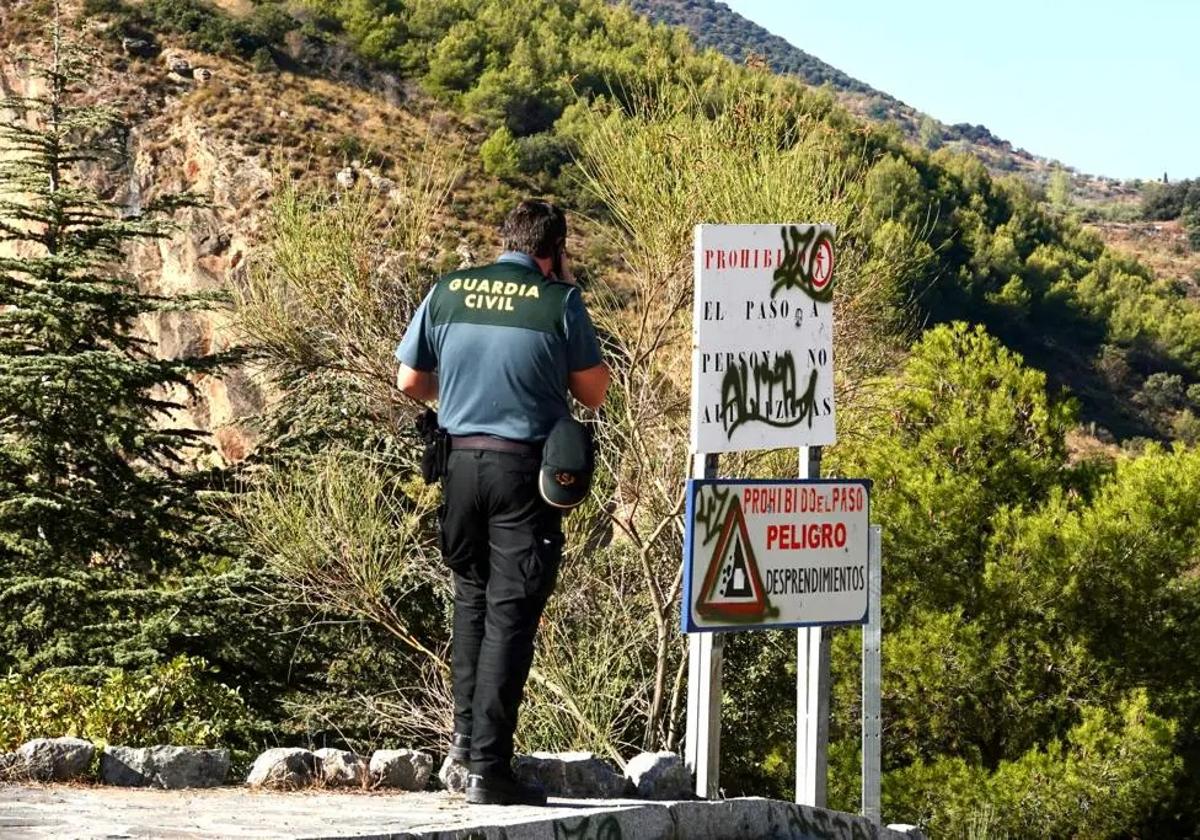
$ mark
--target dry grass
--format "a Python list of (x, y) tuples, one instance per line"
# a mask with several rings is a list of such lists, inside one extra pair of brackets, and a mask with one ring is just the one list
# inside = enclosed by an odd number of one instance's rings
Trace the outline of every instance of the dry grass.
[(1185, 283), (1189, 297), (1200, 298), (1200, 251), (1192, 250), (1189, 245), (1186, 232), (1179, 220), (1165, 222), (1099, 223), (1087, 226), (1099, 233), (1107, 245), (1119, 251), (1133, 256), (1152, 270), (1157, 278)]

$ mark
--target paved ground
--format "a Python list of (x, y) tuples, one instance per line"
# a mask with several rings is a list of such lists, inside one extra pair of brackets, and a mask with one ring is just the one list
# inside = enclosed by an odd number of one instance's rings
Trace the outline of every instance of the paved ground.
[(326, 792), (264, 793), (236, 787), (189, 791), (164, 791), (77, 785), (0, 785), (0, 839), (11, 840), (161, 838), (165, 840), (214, 840), (218, 838), (401, 840), (736, 840), (740, 838), (786, 838), (832, 840), (843, 838), (900, 837), (890, 832), (877, 833), (861, 818), (761, 799), (743, 799), (718, 802), (652, 803), (630, 800), (554, 800), (545, 808), (469, 806), (460, 798), (439, 793)]

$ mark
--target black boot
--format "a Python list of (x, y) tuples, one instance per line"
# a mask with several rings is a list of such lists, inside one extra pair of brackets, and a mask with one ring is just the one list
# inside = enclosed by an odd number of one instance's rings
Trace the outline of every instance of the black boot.
[(448, 755), (450, 759), (464, 764), (470, 761), (470, 750), (471, 736), (458, 733), (453, 733), (451, 745), (448, 751)]
[(547, 797), (545, 791), (540, 785), (521, 782), (511, 775), (482, 775), (471, 773), (468, 778), (466, 793), (466, 801), (471, 804), (506, 805), (528, 805), (539, 806), (547, 804)]

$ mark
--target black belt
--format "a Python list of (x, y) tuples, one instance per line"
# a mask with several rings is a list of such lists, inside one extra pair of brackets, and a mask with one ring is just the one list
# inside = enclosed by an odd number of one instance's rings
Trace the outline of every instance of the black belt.
[(540, 443), (531, 443), (516, 441), (485, 435), (477, 435), (455, 436), (450, 436), (451, 450), (482, 450), (495, 451), (540, 458), (542, 447)]

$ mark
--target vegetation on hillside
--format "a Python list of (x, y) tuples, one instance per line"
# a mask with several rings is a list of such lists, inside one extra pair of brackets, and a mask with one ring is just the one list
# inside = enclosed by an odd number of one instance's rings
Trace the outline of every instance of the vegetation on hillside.
[[(1200, 312), (1181, 290), (1115, 253), (1018, 179), (993, 179), (974, 157), (906, 145), (894, 130), (867, 128), (807, 86), (694, 49), (685, 36), (594, 0), (309, 0), (288, 11), (293, 37), (350, 44), (362, 60), (415, 80), (474, 125), (484, 168), (518, 188), (548, 189), (591, 216), (599, 275), (583, 278), (616, 381), (600, 427), (603, 457), (592, 500), (571, 518), (568, 560), (547, 617), (521, 729), (524, 748), (588, 748), (623, 759), (639, 748), (679, 747), (686, 658), (678, 626), (681, 481), (688, 471), (685, 435), (690, 231), (695, 222), (817, 218), (838, 222), (839, 435), (829, 468), (876, 480), (873, 509), (885, 532), (885, 817), (924, 823), (938, 836), (1181, 836), (1198, 819), (1200, 669), (1182, 644), (1198, 629), (1195, 566), (1200, 540), (1200, 461), (1194, 448), (1135, 444), (1134, 434), (1192, 441), (1200, 378)], [(95, 606), (80, 635), (149, 655), (93, 661), (69, 646), (37, 661), (6, 637), (0, 652), (33, 673), (0, 689), (0, 733), (29, 733), (13, 721), (42, 678), (65, 693), (75, 665), (112, 664), (143, 673), (127, 687), (108, 670), (92, 675), (78, 703), (38, 711), (37, 726), (70, 726), (106, 738), (108, 698), (135, 696), (164, 672), (177, 682), (185, 729), (210, 710), (223, 737), (297, 742), (365, 747), (404, 740), (443, 749), (448, 720), (444, 647), (449, 636), (446, 579), (437, 570), (431, 510), (437, 493), (416, 481), (410, 406), (391, 390), (390, 349), (441, 260), (431, 232), (455, 180), (456, 162), (433, 147), (392, 170), (401, 200), (284, 182), (271, 202), (260, 251), (236, 293), (239, 324), (282, 396), (261, 423), (264, 445), (216, 519), (236, 533), (229, 556), (189, 554), (165, 587), (120, 569), (140, 603), (171, 603), (174, 613), (132, 625), (111, 625)], [(794, 661), (784, 634), (745, 633), (729, 639), (724, 736), (727, 792), (788, 795), (793, 756)], [(836, 633), (831, 804), (856, 810), (857, 633)], [(162, 0), (108, 11), (155, 34), (195, 37), (180, 10), (241, 27), (198, 0)], [(1099, 421), (1130, 444), (1126, 452), (1082, 459), (1067, 444), (1080, 421)], [(729, 457), (731, 474), (786, 475), (794, 468), (794, 452)], [(121, 732), (133, 740), (162, 734), (161, 715), (141, 733)], [(204, 656), (204, 663), (174, 666), (178, 653)], [(496, 216), (484, 193), (475, 215)]]
[(894, 102), (889, 96), (829, 65), (730, 9), (727, 5), (709, 0), (630, 0), (629, 7), (653, 21), (686, 28), (700, 47), (713, 49), (737, 63), (744, 63), (755, 56), (764, 60), (771, 71), (778, 74), (795, 75), (811, 86), (831, 85), (835, 90), (873, 95), (885, 101)]
[(1152, 221), (1164, 221), (1180, 219), (1188, 231), (1189, 243), (1194, 250), (1200, 250), (1200, 179), (1165, 183), (1152, 182), (1144, 188), (1141, 210), (1144, 219)]
[[(987, 323), (1011, 345), (1056, 375), (1054, 385), (1070, 385), (1083, 402), (1085, 418), (1097, 421), (1118, 438), (1172, 436), (1171, 426), (1142, 411), (1134, 398), (1146, 376), (1167, 369), (1191, 383), (1200, 380), (1200, 315), (1179, 288), (1158, 282), (1134, 261), (1115, 257), (1071, 218), (1041, 210), (1035, 190), (1017, 178), (992, 179), (978, 159), (946, 148), (931, 152), (910, 147), (892, 130), (865, 131), (824, 94), (752, 69), (740, 70), (712, 53), (697, 53), (679, 32), (650, 26), (624, 10), (595, 2), (463, 0), (436, 4), (396, 4), (385, 19), (375, 6), (309, 0), (322, 16), (320, 26), (343, 30), (367, 57), (419, 76), (432, 93), (459, 107), (494, 133), (481, 150), (486, 169), (501, 177), (529, 179), (587, 205), (570, 178), (585, 128), (580, 116), (587, 102), (603, 99), (629, 109), (642, 91), (689, 90), (713, 112), (736, 106), (730, 91), (783, 85), (785, 106), (795, 117), (821, 120), (845, 155), (863, 158), (873, 169), (866, 186), (873, 196), (868, 209), (883, 235), (923, 239), (932, 256), (921, 274), (912, 276), (908, 291), (925, 317), (935, 322), (962, 319)], [(390, 26), (391, 41), (380, 34)]]

